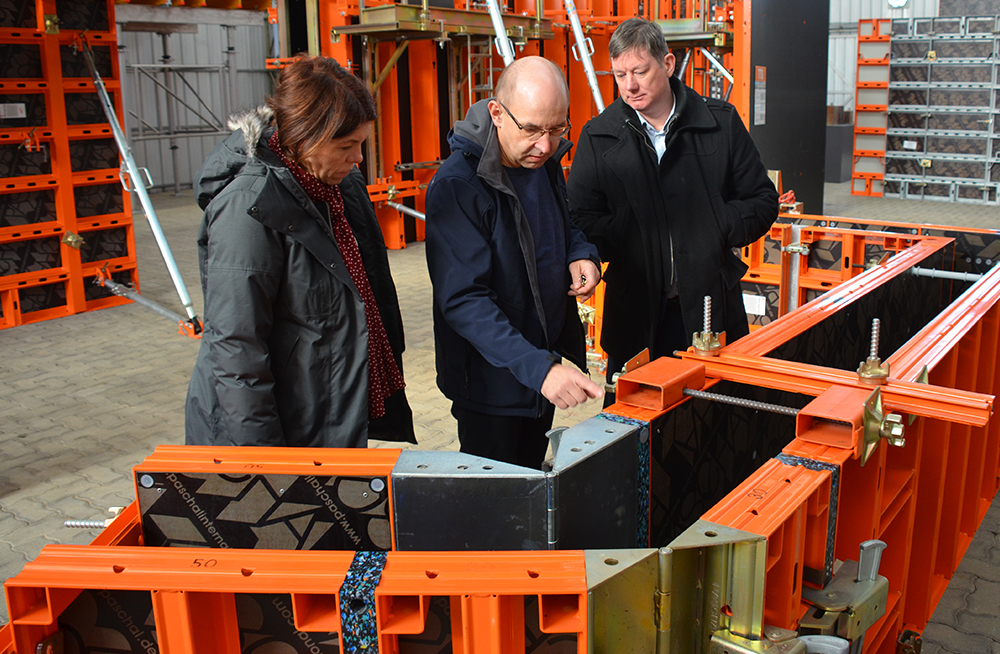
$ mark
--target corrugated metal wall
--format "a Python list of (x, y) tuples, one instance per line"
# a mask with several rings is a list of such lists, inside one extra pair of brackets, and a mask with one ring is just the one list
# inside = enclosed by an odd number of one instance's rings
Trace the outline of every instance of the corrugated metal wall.
[(909, 0), (903, 9), (893, 9), (889, 7), (887, 0), (830, 0), (830, 24), (827, 104), (853, 109), (857, 53), (857, 22), (862, 19), (885, 18), (938, 17), (939, 0)]
[[(159, 130), (168, 131), (169, 119), (166, 93), (153, 79), (139, 72), (133, 65), (163, 64), (164, 39), (173, 64), (180, 66), (224, 66), (229, 61), (227, 28), (220, 25), (200, 24), (197, 33), (176, 33), (165, 36), (147, 32), (119, 32), (120, 61), (123, 65), (123, 99), (133, 152), (138, 165), (148, 167), (155, 186), (167, 190), (175, 189), (174, 159), (169, 140), (141, 140), (140, 134), (148, 136)], [(183, 78), (174, 76), (175, 92), (190, 108), (175, 102), (177, 131), (202, 131), (225, 125), (227, 111), (249, 108), (261, 104), (272, 87), (272, 76), (265, 68), (265, 60), (269, 55), (269, 35), (262, 16), (260, 26), (231, 27), (236, 58), (236, 106), (231, 108), (229, 80), (225, 71), (183, 71)], [(176, 183), (181, 188), (190, 188), (195, 174), (210, 151), (224, 136), (218, 135), (176, 138)], [(165, 73), (152, 69), (144, 69), (165, 85)]]

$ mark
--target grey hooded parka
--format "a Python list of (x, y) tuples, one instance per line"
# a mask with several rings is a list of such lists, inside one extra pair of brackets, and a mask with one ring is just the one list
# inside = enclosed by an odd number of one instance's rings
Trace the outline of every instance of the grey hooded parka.
[[(415, 442), (411, 412), (402, 390), (386, 400), (386, 416), (368, 423), (368, 333), (363, 303), (342, 258), (333, 235), (326, 203), (314, 203), (266, 143), (272, 132), (268, 110), (259, 109), (229, 123), (236, 131), (213, 150), (196, 177), (195, 194), (205, 212), (198, 239), (205, 322), (201, 347), (189, 387), (186, 408), (186, 444), (225, 445), (365, 447), (368, 437)], [(384, 242), (361, 173), (356, 168), (340, 184), (348, 221), (355, 235), (397, 365), (402, 372), (403, 330), (396, 291), (390, 274)]]

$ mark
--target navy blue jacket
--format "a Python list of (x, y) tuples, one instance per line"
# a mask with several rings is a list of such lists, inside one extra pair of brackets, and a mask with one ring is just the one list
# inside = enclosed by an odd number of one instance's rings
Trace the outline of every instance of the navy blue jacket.
[[(430, 182), (426, 197), (426, 255), (433, 288), (437, 383), (444, 395), (460, 406), (486, 414), (538, 417), (548, 405), (539, 390), (551, 366), (563, 356), (586, 371), (585, 337), (574, 299), (567, 296), (565, 326), (554, 344), (548, 342), (535, 262), (535, 251), (529, 224), (502, 165), (497, 135), (488, 112), (486, 100), (473, 105), (465, 120), (457, 122), (449, 137), (452, 153)], [(545, 164), (566, 224), (566, 263), (587, 258), (599, 264), (597, 250), (569, 220), (565, 182), (559, 162), (572, 145), (564, 139), (555, 153)]]

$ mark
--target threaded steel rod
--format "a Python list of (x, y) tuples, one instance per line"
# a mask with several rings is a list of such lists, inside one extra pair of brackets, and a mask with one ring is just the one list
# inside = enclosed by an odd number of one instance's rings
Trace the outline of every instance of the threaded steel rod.
[(711, 332), (712, 320), (712, 299), (710, 295), (705, 295), (703, 302), (703, 332)]
[(64, 522), (64, 527), (69, 528), (94, 529), (104, 529), (105, 525), (105, 520), (68, 520)]
[(874, 359), (878, 358), (878, 351), (880, 335), (880, 321), (877, 317), (872, 320), (870, 351), (870, 358)]
[(799, 409), (741, 398), (734, 397), (703, 391), (685, 388), (683, 394), (690, 397), (732, 405), (750, 409), (763, 411), (791, 416), (795, 416), (799, 413)]

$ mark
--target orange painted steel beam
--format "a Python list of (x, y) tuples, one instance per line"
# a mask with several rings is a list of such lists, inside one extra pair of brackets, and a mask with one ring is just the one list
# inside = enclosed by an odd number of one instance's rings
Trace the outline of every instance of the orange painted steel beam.
[(740, 339), (725, 349), (731, 354), (765, 354), (807, 330), (844, 306), (865, 295), (921, 262), (953, 241), (953, 239), (940, 237), (923, 237), (920, 241), (891, 258), (883, 265), (872, 269), (840, 285), (819, 299), (799, 308), (776, 321), (765, 331), (758, 331)]
[(772, 458), (705, 514), (701, 519), (768, 537), (768, 546), (764, 619), (766, 624), (796, 630), (801, 613), (802, 574), (806, 567), (821, 571), (825, 569), (828, 554), (827, 533), (829, 527), (832, 475), (831, 470), (815, 470), (800, 466), (787, 465)]
[(831, 473), (825, 470), (812, 470), (799, 466), (786, 465), (774, 458), (761, 465), (759, 469), (701, 517), (702, 519), (767, 536), (782, 526), (789, 518), (816, 490), (829, 481)]
[[(231, 651), (234, 624), (233, 593), (290, 593), (296, 630), (340, 632), (339, 591), (355, 552), (295, 551), (276, 556), (274, 551), (81, 546), (48, 546), (5, 585), (15, 652), (33, 652), (38, 641), (55, 631), (57, 617), (83, 589), (152, 590), (159, 643), (163, 653)], [(580, 551), (514, 552), (390, 552), (374, 597), (379, 606), (391, 605), (394, 598), (445, 596), (468, 599), (457, 613), (466, 626), (463, 652), (508, 651), (489, 647), (499, 636), (497, 622), (510, 615), (480, 599), (495, 596), (539, 596), (540, 629), (546, 633), (577, 633), (577, 652), (587, 652), (587, 580), (584, 553)], [(215, 619), (215, 629), (223, 632), (223, 624), (229, 625), (228, 634), (215, 634), (208, 650), (201, 628), (209, 619)], [(380, 633), (380, 644), (389, 645), (390, 634)], [(417, 620), (405, 620), (414, 631)]]
[[(862, 219), (849, 217), (805, 214), (798, 215), (778, 214), (782, 216), (804, 221), (826, 221), (831, 228), (837, 225), (847, 225), (849, 229), (855, 229), (849, 225), (855, 225), (895, 227), (905, 227), (914, 230), (910, 234), (917, 235), (927, 235), (931, 230), (938, 231), (959, 231), (965, 233), (989, 234), (996, 235), (1000, 230), (965, 227), (957, 227), (953, 225), (947, 225), (923, 223), (904, 223), (874, 219)], [(787, 224), (783, 223), (773, 224), (772, 229)]]
[(179, 445), (160, 445), (132, 470), (136, 472), (147, 471), (165, 471), (169, 465), (169, 471), (179, 473), (197, 472), (202, 473), (210, 471), (222, 474), (243, 474), (261, 472), (272, 474), (329, 475), (390, 474), (400, 454), (401, 449), (385, 448), (351, 449), (327, 448), (239, 447), (190, 446)]
[(402, 181), (392, 181), (392, 179), (379, 179), (367, 186), (370, 199), (373, 203), (391, 201), (397, 198), (412, 197), (416, 196), (421, 193), (420, 182), (416, 180)]
[(967, 291), (891, 356), (887, 359), (894, 377), (915, 381), (924, 366), (932, 370), (980, 321), (983, 317), (1000, 299), (1000, 267), (994, 269)]
[[(813, 365), (761, 357), (731, 354), (724, 350), (714, 358), (699, 357), (690, 351), (680, 353), (681, 358), (705, 363), (705, 376), (808, 395), (818, 396), (833, 385), (875, 389), (860, 382), (856, 373)], [(918, 416), (931, 416), (962, 424), (981, 426), (986, 425), (992, 412), (994, 396), (891, 379), (881, 387), (883, 402), (894, 410)]]

